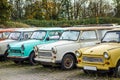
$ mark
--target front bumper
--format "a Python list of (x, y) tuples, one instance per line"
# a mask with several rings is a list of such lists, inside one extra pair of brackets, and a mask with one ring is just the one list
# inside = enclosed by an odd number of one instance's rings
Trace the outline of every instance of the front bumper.
[(7, 58), (11, 60), (22, 61), (30, 59), (28, 58), (30, 57), (23, 57), (19, 56), (21, 57), (17, 56), (7, 56)]
[(96, 71), (101, 72), (108, 72), (114, 69), (116, 67), (110, 67), (110, 65), (102, 64), (93, 64), (95, 65), (91, 64), (79, 64), (78, 62), (77, 67), (84, 70)]
[(53, 58), (41, 58), (37, 57), (36, 56), (35, 61), (41, 64), (50, 65), (60, 64), (61, 62), (57, 60), (56, 60)]

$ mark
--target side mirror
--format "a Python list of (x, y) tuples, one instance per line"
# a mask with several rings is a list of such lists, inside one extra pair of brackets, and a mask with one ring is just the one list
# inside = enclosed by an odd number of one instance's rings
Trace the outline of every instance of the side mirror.
[(49, 37), (47, 37), (46, 40), (49, 41)]
[(104, 38), (101, 38), (101, 43), (103, 39)]

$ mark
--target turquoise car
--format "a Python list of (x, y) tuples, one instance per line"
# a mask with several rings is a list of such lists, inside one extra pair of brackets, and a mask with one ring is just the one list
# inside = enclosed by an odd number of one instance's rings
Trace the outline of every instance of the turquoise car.
[(38, 30), (38, 28), (17, 28), (19, 29), (14, 29), (16, 30), (12, 32), (8, 35), (7, 39), (6, 39), (2, 41), (0, 41), (0, 60), (5, 60), (8, 54), (7, 51), (8, 51), (7, 48), (8, 44), (16, 42), (15, 43), (22, 41), (27, 40), (28, 40), (32, 34), (35, 30)]
[(20, 42), (13, 43), (8, 45), (8, 56), (7, 56), (8, 58), (16, 63), (21, 63), (25, 61), (29, 61), (30, 64), (33, 65), (36, 63), (34, 59), (35, 56), (34, 49), (35, 46), (41, 44), (46, 44), (54, 42), (58, 40), (64, 30), (63, 28), (42, 28), (42, 29), (34, 31), (32, 35), (29, 40), (24, 41)]

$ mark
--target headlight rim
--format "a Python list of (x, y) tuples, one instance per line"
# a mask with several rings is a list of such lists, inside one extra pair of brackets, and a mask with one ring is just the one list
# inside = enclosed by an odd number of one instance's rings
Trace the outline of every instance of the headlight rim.
[(36, 45), (34, 48), (34, 52), (37, 53), (39, 49)]
[(54, 47), (51, 48), (52, 53), (56, 54), (57, 53), (57, 49)]
[(7, 47), (8, 51), (10, 49), (10, 45), (8, 43)]
[(25, 48), (24, 44), (23, 43), (21, 46), (21, 50), (23, 50), (24, 52)]
[[(78, 58), (82, 56), (82, 52), (77, 50), (75, 52), (76, 57), (78, 57)], [(78, 54), (78, 55), (77, 56), (77, 54)]]
[[(109, 59), (110, 57), (111, 56), (107, 53), (109, 52), (104, 52), (103, 55), (105, 59)], [(106, 55), (107, 55), (107, 56), (106, 57)]]

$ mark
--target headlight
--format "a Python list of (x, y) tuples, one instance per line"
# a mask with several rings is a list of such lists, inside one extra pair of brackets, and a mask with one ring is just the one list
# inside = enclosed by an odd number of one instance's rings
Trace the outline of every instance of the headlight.
[(38, 52), (38, 47), (36, 46), (35, 45), (34, 50), (35, 53)]
[(21, 49), (24, 50), (25, 49), (24, 45), (21, 45)]
[(54, 47), (51, 49), (54, 54), (58, 53), (57, 52), (57, 49)]
[(103, 53), (105, 59), (109, 59), (110, 57), (108, 53), (106, 52)]
[(7, 48), (8, 49), (10, 49), (10, 45), (8, 43)]
[(77, 57), (79, 57), (83, 54), (81, 52), (77, 51), (75, 51), (76, 58)]

